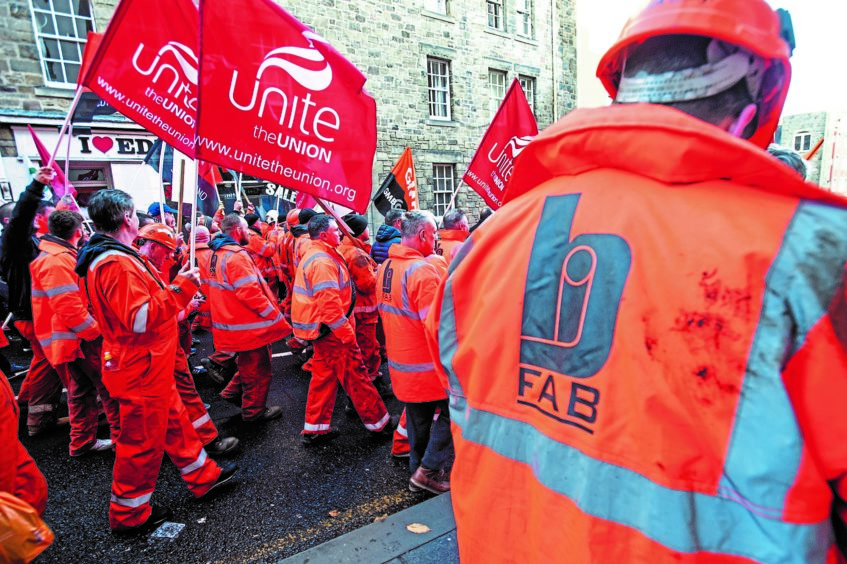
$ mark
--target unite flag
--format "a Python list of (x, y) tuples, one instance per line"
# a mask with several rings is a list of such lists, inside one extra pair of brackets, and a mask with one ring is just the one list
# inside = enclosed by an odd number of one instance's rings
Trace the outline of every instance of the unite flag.
[(375, 207), (384, 216), (393, 208), (405, 210), (419, 210), (416, 174), (411, 149), (407, 147), (381, 185), (373, 200)]
[(506, 191), (514, 166), (515, 159), (538, 133), (537, 123), (518, 80), (514, 79), (483, 138), (463, 177), (463, 181), (476, 191), (492, 209), (499, 209), (503, 204)]
[(373, 160), (376, 148), (376, 106), (372, 97), (364, 90), (365, 76), (326, 41), (271, 0), (200, 0), (200, 54), (197, 157), (259, 178), (263, 178), (364, 213), (370, 200)]
[(195, 128), (197, 116), (197, 84), (198, 62), (196, 54), (198, 43), (198, 12), (193, 0), (121, 0), (81, 83), (97, 94), (105, 102), (186, 155), (195, 157)]

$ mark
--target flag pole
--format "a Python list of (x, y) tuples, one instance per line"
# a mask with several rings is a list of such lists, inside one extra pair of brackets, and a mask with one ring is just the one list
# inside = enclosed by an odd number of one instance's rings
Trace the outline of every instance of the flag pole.
[(176, 219), (176, 233), (178, 237), (181, 234), (182, 226), (182, 218), (183, 216), (182, 211), (184, 199), (185, 166), (185, 161), (181, 159), (180, 162), (179, 187), (178, 205), (177, 209), (178, 215)]
[(73, 115), (80, 100), (83, 90), (82, 86), (78, 86), (74, 97), (67, 115), (60, 130), (58, 140), (55, 148), (51, 155), (50, 159), (45, 166), (48, 167), (52, 167), (54, 163), (66, 129), (67, 129)]
[(73, 123), (71, 122), (69, 126), (68, 141), (67, 140), (65, 167), (64, 165), (65, 185), (65, 194), (69, 193), (68, 192), (69, 178), (69, 171), (70, 149), (71, 142), (73, 131)]
[(158, 176), (159, 180), (159, 194), (160, 208), (159, 210), (160, 222), (164, 224), (165, 193), (164, 188), (163, 173), (166, 143), (162, 141), (160, 152)]
[(453, 207), (455, 203), (458, 194), (461, 187), (461, 181), (453, 193), (450, 201), (442, 216), (447, 214)]
[(195, 266), (196, 250), (196, 239), (197, 215), (199, 188), (199, 162), (195, 157), (194, 162), (195, 167), (194, 176), (194, 198), (191, 216), (191, 228), (189, 234), (190, 240), (189, 263), (192, 268)]

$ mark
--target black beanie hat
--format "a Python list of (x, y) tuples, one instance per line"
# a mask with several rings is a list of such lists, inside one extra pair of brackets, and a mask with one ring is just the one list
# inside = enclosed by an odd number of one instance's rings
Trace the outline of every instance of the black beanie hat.
[(367, 219), (362, 215), (354, 213), (348, 213), (342, 217), (343, 221), (348, 225), (351, 230), (354, 237), (359, 237), (368, 227)]
[(307, 208), (299, 211), (298, 217), (298, 221), (300, 225), (306, 225), (313, 216), (318, 214), (312, 209)]

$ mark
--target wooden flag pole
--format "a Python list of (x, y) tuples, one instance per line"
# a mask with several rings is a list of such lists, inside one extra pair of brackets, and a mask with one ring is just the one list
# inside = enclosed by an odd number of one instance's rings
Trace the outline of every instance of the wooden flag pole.
[(194, 163), (195, 167), (194, 176), (194, 198), (191, 216), (191, 228), (189, 233), (190, 241), (189, 263), (192, 268), (196, 265), (195, 261), (196, 257), (196, 237), (197, 217), (199, 186), (199, 162), (195, 158)]
[(459, 185), (453, 193), (450, 201), (442, 216), (447, 214), (449, 211), (453, 209), (457, 196), (461, 187), (461, 181)]
[(65, 185), (65, 194), (69, 193), (68, 192), (69, 178), (69, 171), (70, 149), (71, 142), (73, 131), (73, 123), (69, 124), (68, 142), (67, 140), (65, 167), (64, 165)]
[(313, 196), (316, 202), (330, 215), (335, 219), (339, 227), (345, 236), (349, 238), (358, 248), (367, 253), (364, 243), (352, 235), (352, 231), (346, 223), (335, 211), (332, 207), (316, 196)]
[(158, 175), (159, 181), (159, 197), (160, 207), (159, 212), (160, 222), (164, 224), (165, 193), (164, 187), (163, 174), (164, 162), (166, 146), (166, 142), (162, 141), (160, 152)]
[(177, 211), (178, 213), (176, 227), (176, 233), (178, 237), (181, 234), (182, 224), (182, 212), (184, 197), (185, 168), (185, 161), (180, 159), (179, 185), (178, 206)]
[(80, 100), (83, 90), (82, 86), (78, 86), (74, 97), (67, 115), (59, 132), (59, 138), (48, 162), (43, 166), (52, 167), (54, 163), (63, 138), (73, 115)]

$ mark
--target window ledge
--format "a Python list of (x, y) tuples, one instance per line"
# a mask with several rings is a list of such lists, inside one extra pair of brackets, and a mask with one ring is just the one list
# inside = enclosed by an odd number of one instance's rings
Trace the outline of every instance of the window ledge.
[(429, 118), (426, 122), (427, 125), (449, 127), (459, 127), (458, 123), (452, 120), (440, 120)]
[(518, 35), (516, 34), (514, 38), (517, 41), (537, 47), (538, 45), (539, 47), (539, 42), (535, 39), (529, 37)]
[(456, 23), (455, 19), (446, 14), (430, 11), (431, 10), (421, 9), (421, 15), (434, 19), (448, 23)]
[(503, 30), (501, 30), (487, 26), (486, 25), (485, 32), (496, 36), (508, 39), (513, 38), (508, 33)]
[(38, 96), (51, 97), (58, 98), (73, 99), (75, 94), (75, 86), (70, 86), (67, 88), (62, 88), (51, 86), (35, 86), (34, 93)]

